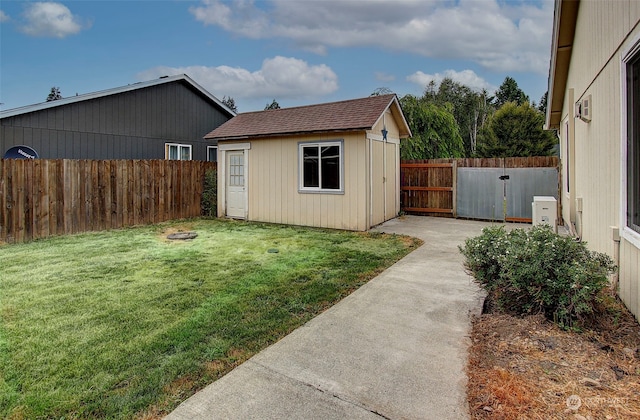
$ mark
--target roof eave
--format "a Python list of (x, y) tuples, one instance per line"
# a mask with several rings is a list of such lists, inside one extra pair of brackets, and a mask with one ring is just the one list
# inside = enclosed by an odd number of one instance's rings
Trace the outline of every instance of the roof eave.
[(310, 135), (328, 133), (337, 133), (360, 132), (365, 132), (371, 129), (371, 127), (359, 127), (355, 128), (351, 128), (327, 130), (319, 130), (301, 131), (277, 133), (261, 134), (251, 134), (239, 136), (205, 136), (204, 139), (209, 140), (225, 141), (240, 140), (253, 139), (257, 140), (281, 137), (290, 137), (302, 135)]
[(544, 126), (548, 129), (558, 129), (561, 121), (569, 69), (576, 26), (577, 17), (580, 1), (578, 0), (556, 0), (554, 14), (551, 57), (548, 84), (547, 112)]

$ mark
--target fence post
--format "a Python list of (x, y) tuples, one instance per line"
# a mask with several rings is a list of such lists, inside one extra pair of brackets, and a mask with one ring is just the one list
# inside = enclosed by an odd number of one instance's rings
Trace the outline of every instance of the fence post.
[(457, 218), (457, 159), (452, 159), (452, 168), (451, 166), (452, 174), (452, 210), (453, 218)]

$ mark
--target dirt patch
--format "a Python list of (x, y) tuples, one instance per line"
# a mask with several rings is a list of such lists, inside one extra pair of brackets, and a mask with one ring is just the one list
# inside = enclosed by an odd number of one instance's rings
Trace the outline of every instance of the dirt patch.
[(471, 418), (477, 419), (640, 419), (640, 325), (618, 300), (610, 298), (606, 308), (602, 308), (590, 326), (580, 333), (563, 330), (540, 315), (520, 318), (502, 314), (483, 314), (473, 320), (470, 354), (468, 365), (468, 399)]
[(169, 243), (170, 242), (174, 243), (179, 241), (168, 240), (167, 236), (177, 234), (181, 234), (194, 231), (194, 227), (193, 224), (186, 223), (182, 224), (173, 226), (165, 228), (158, 232), (156, 238), (160, 241)]
[(225, 357), (207, 362), (204, 366), (201, 374), (185, 376), (177, 379), (164, 387), (163, 392), (164, 396), (163, 400), (135, 416), (136, 420), (158, 420), (163, 418), (172, 411), (167, 407), (174, 407), (208, 385), (212, 382), (220, 378), (250, 358), (254, 353), (246, 350), (235, 348), (231, 348)]

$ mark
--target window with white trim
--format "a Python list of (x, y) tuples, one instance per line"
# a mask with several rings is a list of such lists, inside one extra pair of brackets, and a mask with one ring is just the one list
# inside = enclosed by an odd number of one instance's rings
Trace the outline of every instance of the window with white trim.
[(343, 145), (341, 141), (333, 142), (299, 143), (299, 161), (300, 163), (299, 180), (300, 191), (317, 192), (343, 192)]
[(170, 160), (192, 160), (192, 146), (187, 144), (165, 143), (165, 159)]
[(640, 233), (640, 51), (636, 51), (626, 62), (627, 128), (627, 154), (626, 158), (627, 170), (626, 179), (627, 177), (627, 205), (626, 222), (627, 226), (635, 231)]
[(207, 146), (207, 161), (212, 162), (217, 162), (218, 150), (218, 146)]

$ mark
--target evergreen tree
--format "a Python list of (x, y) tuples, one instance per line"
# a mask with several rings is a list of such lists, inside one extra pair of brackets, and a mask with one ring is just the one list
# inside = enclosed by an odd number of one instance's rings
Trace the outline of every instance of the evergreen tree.
[(272, 103), (265, 106), (264, 110), (270, 110), (279, 109), (281, 108), (278, 102), (274, 99), (273, 99)]
[(518, 105), (522, 104), (529, 101), (528, 97), (519, 87), (516, 81), (512, 77), (507, 76), (499, 88), (496, 92), (495, 101), (496, 108), (500, 108), (508, 102), (514, 102)]
[(238, 113), (238, 111), (234, 98), (230, 96), (228, 97), (225, 95), (222, 100), (221, 102), (226, 106), (233, 111), (233, 112)]
[(381, 87), (377, 88), (372, 92), (370, 96), (379, 96), (383, 95), (392, 94), (394, 93), (390, 88), (386, 87)]
[(544, 93), (540, 100), (540, 102), (537, 108), (540, 111), (545, 115), (546, 115), (547, 109), (547, 103), (548, 95), (548, 91)]
[(478, 157), (515, 157), (538, 156), (548, 156), (552, 154), (554, 147), (557, 143), (557, 139), (552, 132), (543, 129), (545, 116), (527, 102), (518, 105), (514, 102), (508, 102), (491, 116), (479, 135), (477, 153)]
[(47, 102), (58, 100), (63, 98), (60, 92), (60, 91), (59, 87), (54, 87), (56, 86), (52, 87), (50, 92), (46, 99)]

